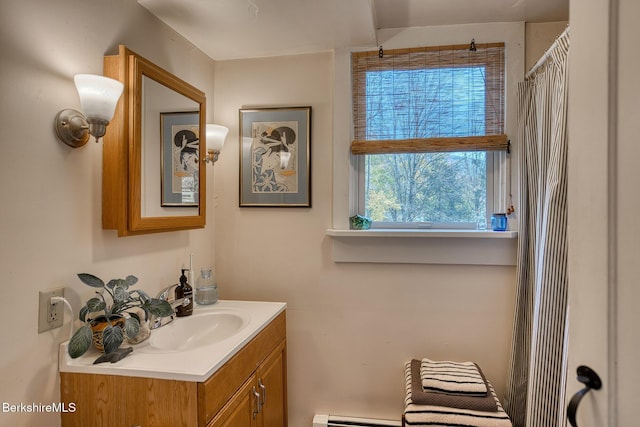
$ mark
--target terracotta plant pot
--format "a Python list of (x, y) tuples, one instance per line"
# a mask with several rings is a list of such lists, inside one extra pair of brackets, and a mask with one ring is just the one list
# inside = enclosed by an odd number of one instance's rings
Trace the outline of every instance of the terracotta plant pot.
[(115, 327), (119, 327), (124, 330), (125, 318), (120, 315), (112, 315), (108, 320), (106, 316), (100, 316), (95, 318), (90, 321), (90, 326), (92, 331), (93, 341), (94, 346), (100, 351), (104, 353), (103, 338), (103, 332), (106, 327), (110, 324)]

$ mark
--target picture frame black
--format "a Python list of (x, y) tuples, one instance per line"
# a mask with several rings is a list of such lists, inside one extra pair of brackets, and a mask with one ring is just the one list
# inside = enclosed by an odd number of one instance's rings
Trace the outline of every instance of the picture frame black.
[(311, 106), (300, 106), (298, 107), (283, 107), (244, 109), (239, 110), (240, 127), (240, 186), (239, 203), (240, 207), (311, 207)]

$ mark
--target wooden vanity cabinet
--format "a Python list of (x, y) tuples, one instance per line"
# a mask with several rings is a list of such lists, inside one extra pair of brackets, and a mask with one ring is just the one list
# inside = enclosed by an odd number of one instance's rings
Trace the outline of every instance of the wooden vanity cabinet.
[(61, 372), (61, 401), (67, 404), (74, 402), (77, 411), (62, 414), (62, 427), (85, 426), (125, 426), (162, 427), (166, 426), (207, 427), (287, 427), (286, 358), (286, 319), (284, 311), (225, 364), (204, 382), (195, 382), (107, 375)]

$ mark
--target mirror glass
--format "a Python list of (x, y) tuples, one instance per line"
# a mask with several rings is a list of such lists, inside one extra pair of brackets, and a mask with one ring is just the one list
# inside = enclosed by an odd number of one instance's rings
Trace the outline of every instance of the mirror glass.
[(199, 106), (196, 102), (148, 77), (142, 75), (142, 110), (141, 145), (142, 152), (141, 217), (198, 215), (199, 194), (199, 168), (201, 164), (199, 157), (200, 134), (199, 127)]

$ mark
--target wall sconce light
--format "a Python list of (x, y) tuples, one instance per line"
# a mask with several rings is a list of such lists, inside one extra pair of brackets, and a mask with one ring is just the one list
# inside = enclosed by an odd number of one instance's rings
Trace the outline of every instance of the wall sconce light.
[(113, 117), (117, 103), (122, 93), (124, 85), (119, 81), (99, 75), (83, 74), (74, 75), (74, 80), (79, 97), (83, 113), (73, 109), (63, 109), (55, 116), (55, 131), (59, 140), (74, 148), (82, 146), (88, 141), (90, 135), (94, 136), (96, 143), (106, 132), (106, 126)]
[(207, 154), (205, 157), (204, 162), (208, 164), (213, 164), (218, 160), (218, 156), (223, 146), (229, 131), (228, 128), (220, 125), (210, 124), (206, 124), (206, 132)]
[(287, 168), (291, 157), (291, 153), (289, 152), (281, 151), (280, 154), (280, 165), (281, 169), (285, 169)]

